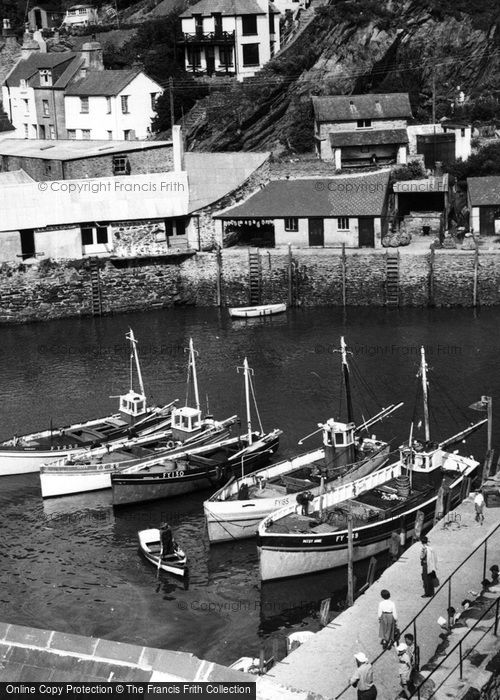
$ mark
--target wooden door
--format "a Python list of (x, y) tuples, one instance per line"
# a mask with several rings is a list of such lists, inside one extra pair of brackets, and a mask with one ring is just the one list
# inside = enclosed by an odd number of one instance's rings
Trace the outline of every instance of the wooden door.
[(359, 247), (368, 247), (375, 248), (374, 221), (373, 217), (359, 217), (358, 242)]
[(309, 242), (309, 246), (320, 246), (324, 247), (324, 222), (323, 218), (309, 218), (308, 222)]
[(480, 235), (495, 235), (495, 207), (482, 206), (479, 208), (480, 212)]

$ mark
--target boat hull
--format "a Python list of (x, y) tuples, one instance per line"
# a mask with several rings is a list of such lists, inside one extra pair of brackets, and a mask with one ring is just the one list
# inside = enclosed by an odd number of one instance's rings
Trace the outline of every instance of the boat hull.
[(42, 465), (69, 456), (70, 452), (62, 451), (40, 451), (2, 450), (0, 453), (0, 476), (8, 476), (39, 472)]
[[(262, 520), (273, 512), (286, 506), (296, 503), (297, 493), (291, 493), (278, 498), (258, 498), (247, 501), (215, 501), (209, 500), (204, 503), (204, 509), (210, 543), (217, 543), (256, 536), (259, 524)], [(343, 484), (347, 480), (354, 480), (368, 474), (382, 466), (387, 459), (390, 447), (385, 447), (374, 457), (364, 462), (357, 468), (349, 472), (348, 476), (342, 477), (328, 484), (329, 488)], [(311, 492), (319, 492), (319, 487)]]
[[(348, 553), (347, 532), (334, 532), (328, 533), (318, 533), (276, 536), (259, 535), (258, 546), (260, 576), (263, 581), (294, 577), (346, 566), (348, 562)], [(389, 549), (392, 533), (402, 527), (407, 538), (413, 535), (417, 511), (422, 511), (424, 515), (423, 529), (430, 527), (433, 523), (438, 496), (437, 492), (423, 502), (416, 504), (410, 509), (385, 520), (355, 529), (353, 535), (353, 558), (355, 562), (374, 556)], [(464, 477), (460, 476), (452, 484), (450, 507), (456, 507), (461, 501), (462, 482)], [(473, 478), (476, 472), (466, 474)]]
[(47, 498), (99, 490), (111, 488), (111, 470), (107, 471), (96, 471), (81, 473), (73, 472), (65, 474), (51, 473), (46, 473), (42, 471), (40, 474), (40, 480), (43, 498)]
[(257, 318), (282, 313), (286, 311), (286, 304), (270, 304), (268, 305), (261, 305), (250, 307), (230, 308), (229, 311), (231, 317), (236, 318)]

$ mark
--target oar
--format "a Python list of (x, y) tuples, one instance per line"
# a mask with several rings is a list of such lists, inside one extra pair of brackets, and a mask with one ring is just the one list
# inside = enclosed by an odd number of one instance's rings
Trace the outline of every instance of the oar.
[(158, 580), (159, 576), (161, 566), (163, 551), (163, 546), (161, 543), (160, 547), (159, 560), (157, 570), (157, 578)]

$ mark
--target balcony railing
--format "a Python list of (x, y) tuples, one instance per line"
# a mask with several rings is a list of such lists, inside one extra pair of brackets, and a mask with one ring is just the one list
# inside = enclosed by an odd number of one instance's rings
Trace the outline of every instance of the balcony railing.
[(181, 33), (178, 43), (195, 43), (202, 44), (206, 43), (221, 44), (230, 44), (234, 45), (235, 41), (235, 32), (230, 32), (217, 31), (205, 33), (200, 32), (190, 33)]

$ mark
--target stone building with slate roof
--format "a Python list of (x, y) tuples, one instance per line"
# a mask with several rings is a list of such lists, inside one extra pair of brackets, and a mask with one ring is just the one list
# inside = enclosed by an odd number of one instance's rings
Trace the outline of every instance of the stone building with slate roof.
[(181, 16), (181, 35), (177, 43), (185, 50), (185, 70), (197, 76), (235, 76), (239, 79), (252, 76), (266, 64), (280, 49), (280, 37), (279, 10), (268, 0), (202, 0), (189, 7)]
[(473, 177), (467, 179), (468, 199), (468, 205), (470, 213), (470, 218), (471, 232), (483, 235), (500, 235), (500, 176), (487, 176), (485, 177)]
[(221, 237), (226, 240), (232, 235), (239, 234), (240, 240), (253, 245), (282, 246), (290, 243), (295, 247), (339, 247), (344, 244), (348, 247), (380, 247), (387, 223), (386, 216), (389, 176), (389, 170), (328, 178), (313, 178), (290, 180), (273, 180), (242, 203), (218, 213), (214, 218), (222, 223)]
[(409, 99), (407, 93), (395, 93), (391, 94), (343, 95), (312, 98), (314, 111), (315, 127), (316, 153), (324, 160), (334, 161), (336, 169), (340, 170), (343, 165), (367, 165), (375, 163), (406, 163), (408, 136), (406, 131), (407, 121), (412, 115)]

